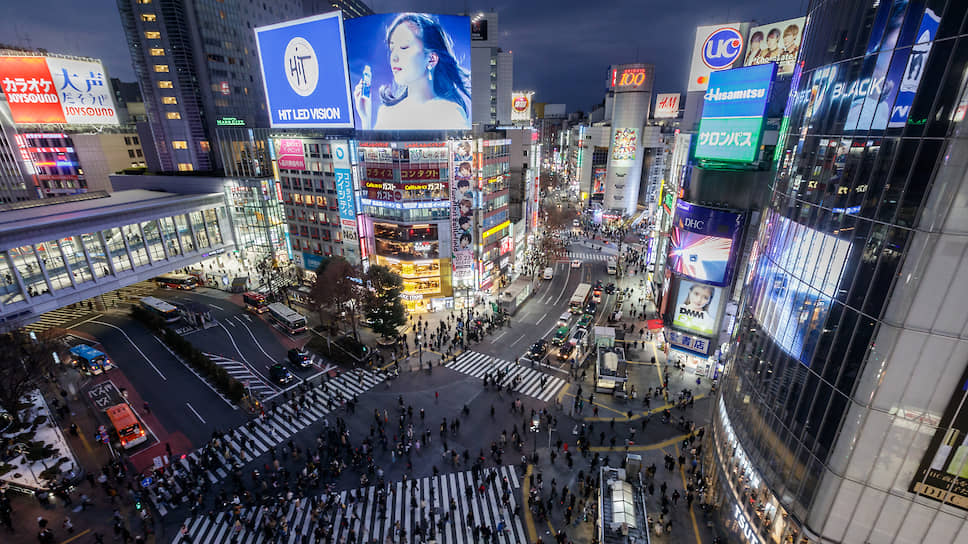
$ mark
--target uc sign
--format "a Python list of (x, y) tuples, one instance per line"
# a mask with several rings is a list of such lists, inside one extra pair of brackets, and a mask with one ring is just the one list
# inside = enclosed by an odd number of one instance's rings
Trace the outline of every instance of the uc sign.
[(638, 87), (645, 84), (647, 75), (644, 69), (639, 68), (625, 69), (614, 79), (613, 87)]
[(713, 70), (721, 70), (731, 65), (741, 55), (743, 47), (743, 35), (737, 30), (730, 27), (725, 27), (716, 30), (707, 37), (702, 50), (702, 59), (705, 65)]

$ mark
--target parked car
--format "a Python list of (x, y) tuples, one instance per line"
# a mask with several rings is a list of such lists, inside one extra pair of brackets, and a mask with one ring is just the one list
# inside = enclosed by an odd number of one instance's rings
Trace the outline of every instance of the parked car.
[(276, 363), (271, 366), (269, 370), (270, 376), (270, 380), (277, 385), (284, 386), (292, 382), (295, 378), (291, 372), (281, 363)]
[(307, 368), (312, 366), (312, 358), (308, 352), (297, 348), (289, 349), (287, 353), (289, 362), (294, 366), (301, 368)]

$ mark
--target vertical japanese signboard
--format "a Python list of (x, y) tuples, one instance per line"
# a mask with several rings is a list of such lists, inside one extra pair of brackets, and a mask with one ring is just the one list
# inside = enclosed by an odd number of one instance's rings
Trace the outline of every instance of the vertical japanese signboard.
[(453, 278), (455, 282), (464, 282), (468, 284), (473, 280), (475, 223), (474, 219), (476, 183), (474, 177), (476, 170), (473, 166), (473, 143), (470, 139), (452, 143), (450, 171), (453, 177), (450, 184), (451, 190), (452, 249), (453, 253)]

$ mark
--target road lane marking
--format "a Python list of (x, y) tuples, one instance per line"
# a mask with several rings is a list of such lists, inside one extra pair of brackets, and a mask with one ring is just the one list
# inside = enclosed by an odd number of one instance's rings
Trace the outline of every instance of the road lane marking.
[[(249, 327), (245, 323), (239, 322), (245, 329), (249, 334), (253, 341), (259, 348), (266, 357), (275, 364), (279, 362), (269, 355), (264, 349), (262, 345), (258, 341)], [(296, 376), (301, 381), (303, 380), (297, 376)]]
[(220, 310), (224, 310), (225, 309), (217, 305), (209, 303), (208, 305), (212, 307)]
[(537, 320), (536, 325), (537, 325), (547, 317), (549, 312), (546, 312), (542, 317)]
[(167, 379), (163, 373), (158, 369), (144, 353), (131, 339), (123, 329), (112, 324), (95, 320), (91, 320), (92, 323), (103, 325), (113, 328), (119, 331), (139, 353), (163, 380), (167, 381)]
[(507, 334), (508, 330), (505, 330), (500, 334), (492, 339), (491, 342), (492, 344), (495, 343), (502, 337), (506, 334)]
[(186, 402), (186, 405), (197, 418), (203, 423), (207, 423), (197, 411), (192, 407), (190, 403)]
[(240, 349), (236, 343), (233, 336), (223, 324), (219, 321), (219, 326), (225, 331), (236, 350), (239, 354), (241, 359), (251, 368), (251, 364), (246, 360)]

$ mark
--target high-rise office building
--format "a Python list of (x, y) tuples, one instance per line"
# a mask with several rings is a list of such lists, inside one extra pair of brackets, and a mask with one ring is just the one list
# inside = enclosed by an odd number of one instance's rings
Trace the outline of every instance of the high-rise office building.
[(323, 2), (308, 0), (279, 0), (271, 2), (244, 0), (225, 2), (218, 0), (118, 0), (118, 5), (136, 73), (141, 87), (155, 152), (148, 152), (149, 170), (172, 171), (213, 170), (221, 168), (221, 162), (214, 143), (216, 127), (226, 125), (252, 128), (269, 127), (264, 92), (253, 28), (297, 18), (307, 14), (344, 9), (346, 18), (370, 11), (362, 2), (337, 0)]
[(807, 15), (808, 24), (775, 157), (776, 169), (747, 278), (747, 284), (716, 411), (707, 460), (715, 461), (713, 496), (725, 526), (742, 542), (951, 543), (968, 541), (968, 347), (965, 297), (968, 239), (965, 114), (968, 109), (968, 32), (965, 1), (917, 1), (811, 0)]
[(509, 125), (511, 116), (511, 98), (513, 78), (513, 57), (510, 51), (503, 51), (499, 46), (498, 15), (495, 11), (471, 15), (471, 60), (472, 82), (472, 120), (474, 124), (491, 125)]

